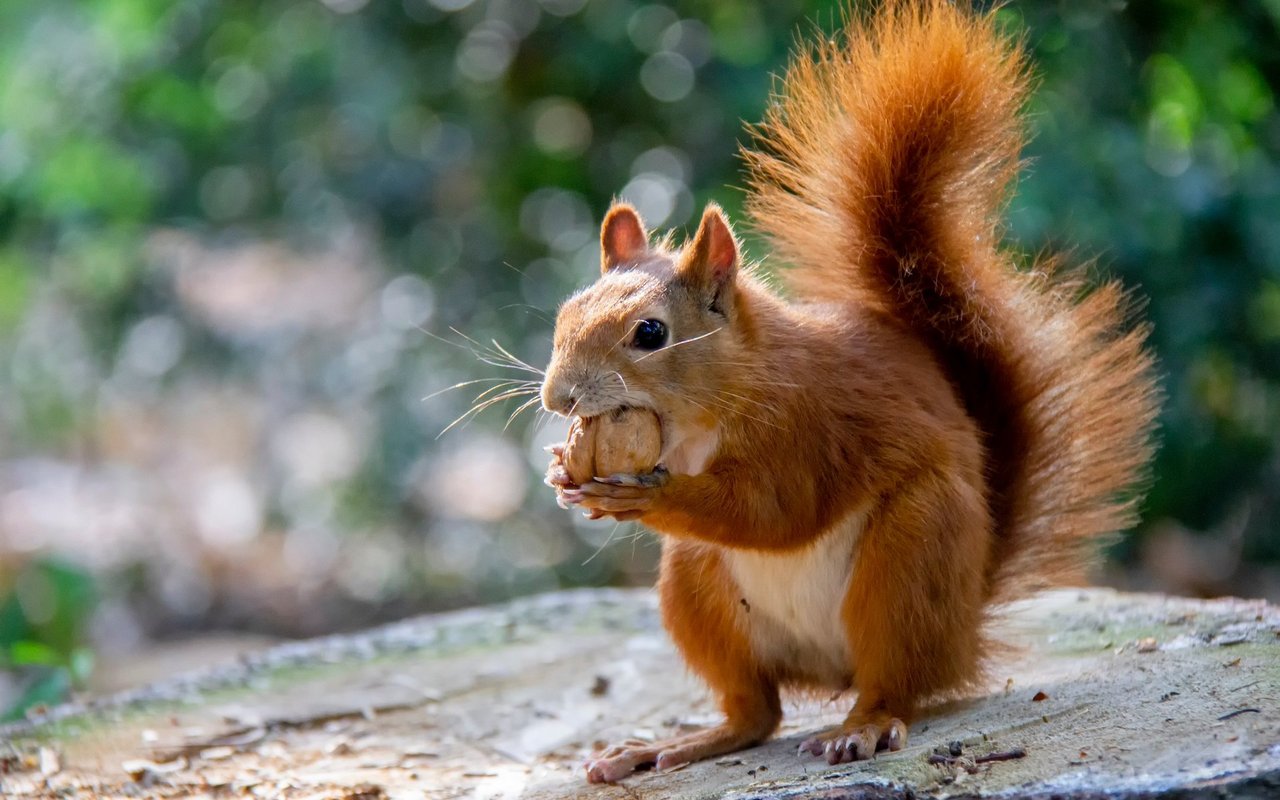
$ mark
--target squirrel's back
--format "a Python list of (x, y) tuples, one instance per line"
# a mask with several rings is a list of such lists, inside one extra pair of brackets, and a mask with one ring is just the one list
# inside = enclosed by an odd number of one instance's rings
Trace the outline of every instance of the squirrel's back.
[(926, 339), (983, 434), (995, 541), (987, 579), (989, 598), (1007, 601), (1031, 586), (1077, 579), (1103, 537), (1132, 525), (1137, 499), (1135, 489), (1151, 456), (1150, 432), (1158, 405), (1151, 358), (1144, 348), (1145, 328), (1126, 329), (1129, 301), (1118, 283), (1107, 283), (1085, 294), (1079, 280), (1054, 275), (1056, 263), (1042, 260), (1023, 272), (1000, 246), (1002, 208), (1019, 167), (1024, 134), (1020, 113), (1030, 83), (1022, 47), (998, 31), (993, 15), (967, 11), (943, 0), (888, 3), (870, 17), (853, 21), (843, 39), (824, 42), (792, 64), (746, 158), (752, 171), (750, 209), (756, 226), (790, 266), (787, 279), (798, 297), (875, 307), (895, 316)]

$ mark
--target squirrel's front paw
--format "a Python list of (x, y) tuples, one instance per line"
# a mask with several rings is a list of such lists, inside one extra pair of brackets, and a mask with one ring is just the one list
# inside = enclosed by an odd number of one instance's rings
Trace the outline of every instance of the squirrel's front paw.
[(551, 457), (544, 479), (544, 483), (556, 490), (558, 504), (563, 508), (569, 508), (568, 502), (564, 496), (565, 489), (577, 489), (577, 487), (568, 472), (563, 459), (564, 453), (563, 446), (554, 445), (546, 449)]
[(668, 471), (659, 467), (649, 474), (617, 474), (605, 477), (598, 477), (575, 488), (567, 487), (558, 489), (559, 496), (569, 503), (583, 508), (591, 519), (609, 515), (618, 520), (638, 519), (653, 508), (669, 478)]

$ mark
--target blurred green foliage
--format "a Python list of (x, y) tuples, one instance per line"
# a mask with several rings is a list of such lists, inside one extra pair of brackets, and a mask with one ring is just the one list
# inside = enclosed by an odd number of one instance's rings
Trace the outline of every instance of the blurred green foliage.
[(1280, 559), (1280, 339), (1276, 335), (1275, 296), (1280, 283), (1280, 122), (1274, 101), (1280, 80), (1280, 6), (1274, 3), (1133, 2), (1117, 6), (1087, 3), (1071, 7), (1021, 6), (1044, 81), (1035, 103), (1038, 136), (1030, 153), (1036, 162), (1014, 205), (1015, 234), (1024, 245), (1072, 243), (1144, 294), (1169, 395), (1162, 422), (1162, 446), (1146, 511), (1148, 529), (1168, 518), (1201, 533), (1237, 536), (1245, 561)]
[[(474, 359), (452, 327), (484, 343), (495, 337), (532, 365), (545, 361), (555, 303), (593, 275), (595, 222), (618, 193), (662, 226), (684, 227), (707, 199), (739, 211), (741, 121), (757, 120), (795, 39), (836, 27), (839, 3), (815, 0), (399, 0), (261, 0), (7, 0), (0, 8), (0, 477), (0, 492), (23, 493), (23, 514), (0, 515), (0, 542), (14, 552), (55, 550), (104, 578), (104, 596), (124, 604), (149, 632), (218, 624), (305, 633), (419, 608), (468, 602), (561, 585), (644, 579), (631, 548), (607, 548), (614, 532), (569, 521), (537, 487), (531, 416), (500, 435), (505, 414), (488, 413), (464, 433), (433, 439), (471, 400), (460, 393), (421, 397), (496, 370)], [(1011, 2), (999, 14), (1031, 47), (1039, 74), (1030, 169), (1011, 205), (1010, 239), (1026, 250), (1071, 246), (1145, 295), (1168, 392), (1160, 453), (1142, 527), (1115, 552), (1116, 563), (1156, 571), (1155, 584), (1182, 591), (1272, 593), (1280, 554), (1280, 121), (1280, 3), (1092, 0), (1072, 2)], [(243, 405), (258, 442), (200, 472), (166, 440), (142, 456), (119, 443), (122, 407), (158, 426), (192, 407), (184, 431), (209, 427), (212, 444), (193, 437), (192, 453), (237, 439)], [(40, 510), (102, 495), (147, 503), (160, 486), (196, 510), (156, 520), (150, 511), (110, 515), (110, 555), (68, 543), (75, 527)], [(79, 623), (34, 624), (9, 594), (0, 650), (76, 674)], [(429, 488), (450, 470), (491, 476), (493, 452), (517, 453), (520, 488), (497, 519)], [(271, 583), (234, 566), (262, 561), (254, 542), (280, 542), (282, 584), (305, 584), (291, 605), (243, 589)], [(1145, 564), (1150, 544), (1172, 529), (1213, 555), (1186, 575)], [(351, 450), (350, 468), (318, 472), (298, 443), (336, 441)], [(313, 273), (333, 298), (295, 309), (301, 279)], [(273, 265), (283, 251), (303, 266), (291, 273), (228, 266), (238, 258)], [(68, 590), (57, 615), (88, 613), (89, 600)], [(178, 552), (170, 541), (199, 542), (214, 564)], [(28, 566), (61, 587), (72, 573)], [(351, 285), (332, 278), (343, 265), (359, 273)]]
[(71, 687), (84, 684), (92, 667), (92, 652), (83, 645), (85, 625), (95, 602), (93, 579), (82, 570), (55, 560), (41, 560), (27, 565), (15, 574), (0, 576), (0, 587), (7, 587), (0, 598), (0, 667), (9, 672), (16, 690), (7, 708), (0, 708), (0, 721), (12, 720), (33, 706), (52, 704), (60, 700)]

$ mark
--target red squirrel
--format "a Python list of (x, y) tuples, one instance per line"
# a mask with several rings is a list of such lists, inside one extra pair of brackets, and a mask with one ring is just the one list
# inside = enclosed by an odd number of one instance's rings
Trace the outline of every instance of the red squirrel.
[(1085, 292), (1082, 282), (1044, 258), (1027, 265), (1001, 246), (1001, 209), (1019, 168), (1029, 76), (1023, 47), (999, 31), (994, 17), (939, 0), (889, 3), (793, 61), (747, 152), (750, 218), (783, 263), (784, 298), (741, 260), (738, 242), (720, 208), (709, 205), (692, 240), (677, 248), (669, 237), (653, 243), (635, 209), (615, 203), (602, 224), (602, 276), (560, 308), (541, 402), (552, 413), (590, 417), (628, 406), (649, 409), (660, 418), (663, 442), (659, 466), (650, 474), (601, 476), (576, 486), (555, 448), (546, 478), (563, 502), (595, 515), (638, 520), (661, 535), (659, 591), (663, 622), (687, 664), (715, 693), (726, 719), (716, 727), (666, 741), (612, 746), (586, 764), (590, 782), (616, 782), (647, 763), (665, 769), (752, 746), (768, 738), (780, 724), (780, 689), (856, 689), (857, 699), (842, 725), (806, 740), (800, 750), (838, 764), (901, 748), (922, 702), (975, 686), (996, 646), (986, 632), (995, 607), (1040, 586), (1079, 581), (1100, 539), (1132, 524), (1158, 401), (1145, 327), (1127, 325), (1132, 303), (1115, 281)]

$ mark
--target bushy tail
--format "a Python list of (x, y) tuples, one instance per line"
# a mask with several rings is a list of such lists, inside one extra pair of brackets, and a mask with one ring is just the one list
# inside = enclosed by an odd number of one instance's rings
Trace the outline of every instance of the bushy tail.
[(1033, 586), (1079, 580), (1100, 539), (1133, 524), (1137, 484), (1151, 456), (1150, 433), (1158, 401), (1144, 328), (1125, 330), (1130, 302), (1116, 282), (1085, 292), (1080, 280), (1059, 276), (1051, 259), (1022, 272), (1000, 247), (1002, 206), (1019, 167), (1024, 128), (1020, 114), (1030, 83), (1022, 46), (998, 32), (992, 15), (972, 13), (943, 0), (888, 3), (871, 17), (852, 20), (844, 39), (824, 42), (792, 63), (746, 157), (751, 171), (750, 211), (755, 225), (793, 267), (786, 274), (797, 296), (881, 307), (927, 337), (987, 439), (992, 510), (998, 536), (987, 578), (992, 600), (1010, 600)]

